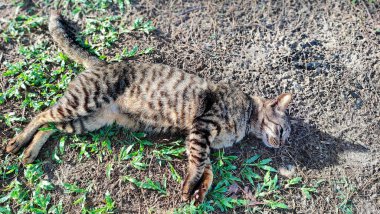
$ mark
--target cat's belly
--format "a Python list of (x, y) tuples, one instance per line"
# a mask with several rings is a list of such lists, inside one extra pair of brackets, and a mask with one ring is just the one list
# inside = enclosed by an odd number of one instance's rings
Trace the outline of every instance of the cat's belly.
[(183, 86), (183, 84), (170, 88), (170, 84), (164, 85), (157, 88), (153, 86), (149, 87), (143, 87), (140, 85), (132, 84), (117, 101), (120, 107), (121, 112), (125, 112), (134, 116), (134, 118), (152, 127), (163, 127), (165, 128), (172, 127), (180, 129), (190, 129), (199, 110), (201, 100), (200, 99), (201, 94), (208, 88), (206, 83), (198, 85), (187, 85)]
[[(191, 127), (192, 122), (195, 117), (196, 111), (195, 106), (187, 105), (169, 106), (165, 106), (162, 104), (152, 103), (156, 101), (134, 100), (132, 99), (126, 102), (129, 103), (121, 110), (125, 115), (147, 127), (156, 128), (172, 128), (185, 129)], [(160, 103), (163, 101), (158, 101)]]

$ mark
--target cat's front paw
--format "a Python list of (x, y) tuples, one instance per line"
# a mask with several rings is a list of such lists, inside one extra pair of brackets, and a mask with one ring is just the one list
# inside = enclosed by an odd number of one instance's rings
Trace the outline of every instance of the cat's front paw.
[(200, 180), (194, 185), (190, 185), (188, 180), (188, 176), (187, 176), (182, 185), (182, 199), (183, 201), (187, 201), (194, 200), (194, 205), (197, 206), (203, 202), (207, 193), (210, 188), (212, 184), (213, 179), (213, 175), (210, 167), (207, 167), (207, 168), (204, 173)]
[(182, 189), (182, 201), (186, 202), (192, 200), (194, 200), (194, 205), (197, 206), (203, 202), (205, 197), (208, 190), (208, 186), (202, 181), (200, 181), (200, 183), (196, 188), (192, 188), (195, 190), (188, 192), (187, 190), (189, 189), (185, 187), (185, 183), (183, 184)]
[(202, 203), (203, 203), (204, 200), (208, 189), (203, 185), (201, 187), (195, 190), (192, 196), (192, 200), (194, 200), (194, 205), (197, 206)]
[(211, 165), (207, 165), (200, 180), (196, 183), (193, 188), (190, 188), (191, 191), (183, 191), (189, 189), (186, 189), (186, 181), (188, 181), (188, 177), (186, 177), (185, 181), (182, 187), (182, 199), (188, 201), (189, 199), (194, 200), (194, 205), (197, 206), (203, 202), (208, 191), (211, 187), (213, 179), (213, 174)]

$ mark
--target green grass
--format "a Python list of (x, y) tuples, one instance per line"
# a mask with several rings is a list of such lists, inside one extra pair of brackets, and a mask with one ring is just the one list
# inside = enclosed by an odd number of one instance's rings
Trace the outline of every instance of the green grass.
[[(31, 44), (25, 44), (24, 39), (31, 33), (43, 34), (47, 28), (47, 16), (32, 15), (33, 7), (23, 14), (18, 14), (15, 19), (6, 21), (6, 28), (0, 31), (0, 36), (4, 42), (17, 44), (19, 59), (12, 61), (6, 61), (2, 63), (6, 70), (1, 75), (7, 79), (8, 85), (5, 91), (0, 90), (0, 105), (5, 105), (10, 101), (19, 102), (26, 111), (38, 112), (54, 104), (62, 95), (69, 82), (79, 73), (83, 71), (83, 67), (72, 61), (63, 53), (53, 47), (51, 39), (35, 40), (30, 38)], [(51, 204), (51, 197), (50, 192), (56, 188), (47, 180), (41, 179), (45, 174), (41, 167), (41, 162), (29, 165), (24, 168), (19, 164), (21, 156), (15, 159), (8, 155), (0, 163), (1, 186), (0, 197), (0, 213), (12, 213), (11, 207), (17, 207), (19, 213), (63, 213), (63, 203)], [(150, 21), (142, 22), (142, 18), (137, 19), (129, 25), (125, 24), (120, 25), (120, 16), (106, 16), (108, 8), (114, 6), (114, 2), (106, 1), (85, 1), (65, 1), (63, 6), (74, 8), (73, 13), (68, 13), (71, 9), (63, 11), (64, 14), (69, 14), (73, 16), (83, 13), (96, 12), (102, 12), (106, 15), (95, 19), (87, 18), (84, 28), (80, 35), (85, 39), (82, 45), (101, 59), (106, 60), (103, 54), (106, 49), (110, 47), (119, 39), (120, 35), (134, 31), (144, 33), (149, 33), (155, 30)], [(60, 136), (53, 138), (58, 140), (58, 144), (52, 153), (52, 159), (58, 164), (63, 162), (61, 157), (65, 155), (67, 142), (73, 142), (69, 147), (78, 150), (78, 160), (81, 161), (86, 158), (97, 158), (100, 163), (105, 156), (112, 156), (111, 141), (117, 143), (116, 134), (127, 131), (111, 126), (86, 135)], [(73, 184), (62, 184), (66, 194), (80, 194), (79, 198), (72, 203), (81, 205), (83, 213), (109, 213), (115, 209), (115, 204), (108, 192), (105, 196), (105, 203), (104, 207), (91, 208), (86, 206), (86, 197), (92, 188), (83, 191)], [(26, 122), (26, 118), (22, 117), (19, 112), (10, 112), (0, 116), (0, 120), (8, 127), (19, 131), (20, 127), (14, 129), (15, 123)], [(140, 51), (138, 47), (134, 46), (131, 51), (124, 50), (113, 58), (107, 59), (111, 61), (120, 61), (128, 57), (133, 57), (138, 54), (150, 54), (154, 49), (149, 47)], [(131, 164), (137, 168), (142, 169), (146, 166), (141, 151), (142, 140), (139, 140), (140, 152), (132, 154)], [(128, 5), (130, 5), (130, 1), (115, 1), (122, 14)], [(107, 167), (107, 177), (111, 178), (112, 162)], [(134, 138), (138, 139), (138, 132)], [(8, 140), (4, 139), (3, 144)], [(16, 2), (20, 6), (24, 5)]]
[(204, 203), (197, 207), (191, 204), (175, 210), (174, 213), (208, 213), (214, 211), (218, 211), (228, 212), (229, 209), (235, 209), (239, 207), (244, 208), (245, 212), (257, 212), (265, 208), (274, 209), (282, 209), (284, 210), (291, 209), (284, 200), (284, 195), (294, 191), (307, 192), (306, 198), (310, 199), (312, 194), (317, 192), (316, 187), (310, 186), (303, 182), (301, 177), (297, 177), (290, 179), (280, 179), (275, 168), (269, 165), (272, 160), (268, 158), (264, 159), (260, 159), (260, 155), (257, 154), (245, 160), (239, 169), (234, 163), (239, 161), (239, 157), (227, 155), (221, 150), (213, 154), (214, 157), (213, 170), (215, 178), (214, 182), (214, 186), (208, 194)]
[(344, 177), (339, 180), (334, 181), (333, 184), (334, 189), (337, 195), (338, 203), (338, 208), (337, 213), (339, 209), (339, 211), (346, 214), (350, 214), (354, 213), (354, 205), (351, 199), (353, 195), (357, 191), (356, 187), (349, 183), (348, 179)]
[[(11, 101), (28, 111), (38, 112), (54, 104), (62, 95), (69, 82), (79, 73), (83, 71), (83, 67), (72, 61), (55, 47), (50, 39), (38, 39), (30, 38), (30, 44), (22, 40), (32, 33), (45, 34), (47, 27), (47, 16), (32, 15), (33, 7), (28, 10), (19, 14), (15, 19), (7, 21), (6, 28), (0, 31), (1, 38), (7, 43), (14, 43), (18, 51), (18, 59), (2, 62), (5, 70), (2, 74), (8, 84), (6, 90), (0, 92), (0, 105), (6, 105)], [(175, 166), (174, 161), (186, 161), (184, 155), (185, 150), (183, 142), (180, 140), (164, 144), (156, 144), (146, 139), (145, 133), (133, 133), (115, 126), (107, 126), (98, 131), (84, 135), (68, 135), (58, 134), (51, 139), (56, 145), (49, 155), (55, 164), (62, 164), (68, 150), (75, 150), (77, 162), (96, 159), (99, 163), (105, 162), (105, 179), (113, 179), (113, 170), (120, 165), (131, 167), (142, 172), (146, 171), (150, 161), (154, 158), (154, 164), (167, 168), (170, 173), (159, 175), (159, 181), (149, 177), (138, 178), (134, 175), (125, 174), (121, 177), (125, 183), (130, 183), (136, 187), (153, 191), (164, 197), (172, 197), (174, 201), (180, 197), (168, 194), (167, 182), (169, 178), (180, 184), (184, 178)], [(291, 209), (282, 195), (295, 191), (301, 192), (308, 200), (317, 192), (317, 186), (303, 181), (301, 177), (286, 179), (279, 176), (276, 169), (271, 164), (272, 160), (256, 154), (245, 160), (237, 156), (226, 154), (223, 149), (212, 154), (215, 181), (204, 203), (197, 207), (191, 204), (176, 208), (174, 213), (206, 213), (214, 211), (229, 211), (240, 207), (248, 212), (272, 209), (286, 210)], [(63, 201), (52, 204), (51, 193), (58, 188), (63, 189), (63, 194), (73, 195), (75, 199), (70, 203), (80, 206), (82, 213), (111, 213), (118, 209), (113, 199), (118, 195), (111, 196), (108, 191), (104, 197), (104, 204), (99, 207), (91, 207), (87, 205), (88, 196), (92, 189), (91, 183), (85, 188), (73, 183), (65, 183), (54, 185), (47, 179), (40, 160), (23, 168), (20, 164), (21, 157), (14, 158), (7, 154), (0, 164), (1, 187), (0, 196), (0, 213), (12, 213), (11, 207), (17, 207), (18, 213), (63, 213)], [(106, 51), (115, 44), (123, 34), (134, 33), (148, 34), (155, 30), (152, 21), (139, 18), (129, 23), (122, 23), (121, 15), (131, 6), (131, 2), (127, 0), (110, 1), (106, 0), (67, 0), (58, 5), (58, 1), (54, 2), (55, 7), (64, 7), (63, 14), (72, 17), (93, 13), (99, 15), (85, 18), (86, 24), (80, 33), (82, 45), (103, 60), (118, 61), (139, 55), (152, 53), (153, 47), (138, 48), (138, 46), (126, 47), (114, 56), (105, 56)], [(0, 115), (1, 122), (15, 131), (20, 131), (20, 123), (27, 122), (19, 110)], [(350, 208), (349, 200), (342, 196), (340, 209), (347, 213)], [(109, 8), (117, 8), (118, 15), (109, 15)], [(121, 149), (117, 154), (112, 147), (119, 145)], [(47, 0), (39, 4), (48, 4)], [(4, 139), (2, 143), (5, 144), (8, 139)], [(127, 136), (121, 140), (119, 136)]]
[(40, 29), (44, 22), (46, 22), (46, 17), (40, 17), (36, 15), (23, 15), (19, 14), (15, 19), (7, 21), (6, 20), (8, 27), (2, 31), (0, 35), (4, 40), (5, 42), (9, 42), (13, 40), (18, 41), (16, 42), (21, 43), (21, 39), (29, 33)]
[(24, 170), (23, 181), (16, 178), (8, 185), (2, 191), (7, 193), (0, 196), (0, 204), (5, 204), (5, 206), (1, 207), (0, 210), (5, 213), (11, 213), (9, 202), (13, 201), (18, 205), (20, 213), (46, 213), (50, 208), (55, 206), (50, 206), (51, 196), (49, 192), (55, 189), (54, 185), (48, 181), (44, 179), (42, 179), (43, 171), (40, 163), (27, 165)]

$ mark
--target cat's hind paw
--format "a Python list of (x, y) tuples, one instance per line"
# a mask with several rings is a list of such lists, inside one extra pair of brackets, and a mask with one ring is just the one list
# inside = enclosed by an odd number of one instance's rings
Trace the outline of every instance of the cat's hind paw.
[(11, 153), (14, 154), (18, 152), (23, 145), (23, 144), (18, 141), (17, 138), (18, 137), (15, 137), (13, 138), (7, 143), (6, 150), (7, 153)]
[(32, 148), (28, 148), (24, 151), (23, 156), (23, 161), (22, 159), (23, 164), (28, 164), (33, 163), (36, 158), (37, 158), (39, 151), (34, 151), (36, 150)]

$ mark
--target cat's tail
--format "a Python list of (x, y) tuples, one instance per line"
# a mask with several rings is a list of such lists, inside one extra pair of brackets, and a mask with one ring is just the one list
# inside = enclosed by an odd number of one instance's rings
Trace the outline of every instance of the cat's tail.
[(95, 66), (105, 64), (105, 62), (98, 59), (96, 56), (92, 55), (88, 52), (75, 41), (75, 36), (73, 32), (69, 30), (67, 23), (58, 11), (52, 10), (50, 15), (49, 22), (49, 30), (51, 35), (53, 39), (64, 52), (66, 54), (73, 60), (79, 63), (84, 65), (86, 68)]

